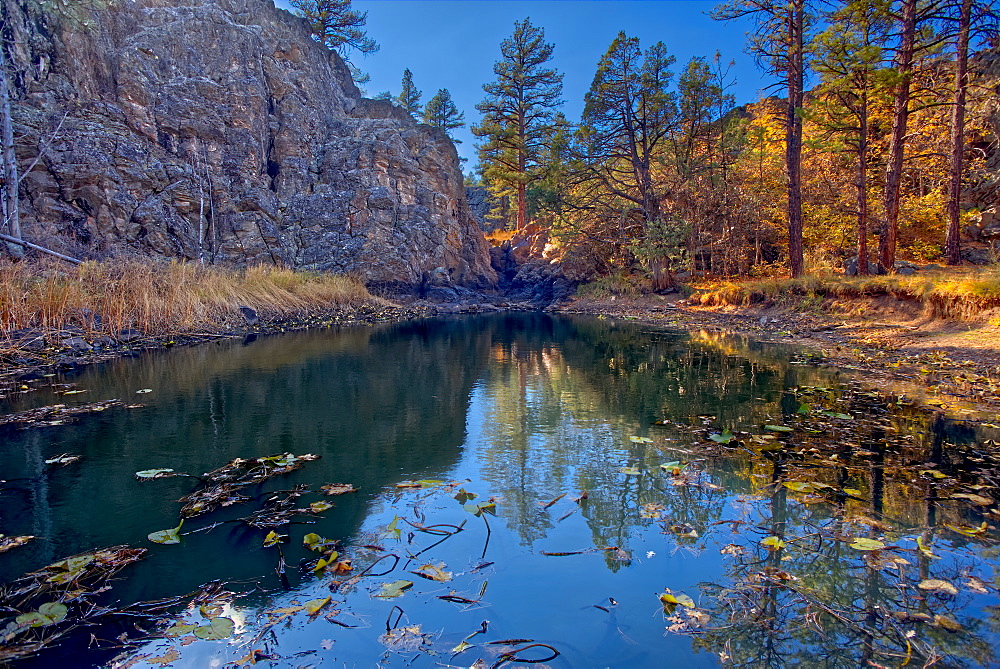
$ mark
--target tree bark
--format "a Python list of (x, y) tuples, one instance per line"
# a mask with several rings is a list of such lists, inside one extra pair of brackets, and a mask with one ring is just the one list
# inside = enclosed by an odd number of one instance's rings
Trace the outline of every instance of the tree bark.
[(912, 74), (916, 28), (917, 0), (903, 0), (903, 13), (899, 48), (896, 57), (899, 79), (895, 89), (892, 132), (890, 140), (884, 197), (884, 210), (885, 218), (879, 239), (879, 268), (883, 273), (892, 273), (894, 269), (898, 230), (900, 192), (910, 97), (910, 82)]
[[(13, 135), (11, 102), (7, 66), (7, 58), (1, 41), (0, 43), (0, 117), (0, 151), (2, 155), (4, 187), (2, 196), (4, 221), (0, 228), (9, 232), (11, 237), (20, 241), (22, 235), (20, 226), (18, 189), (19, 181)], [(7, 250), (14, 258), (23, 258), (23, 249), (19, 245), (7, 243)]]
[(794, 0), (789, 10), (789, 45), (787, 83), (788, 97), (786, 107), (786, 162), (788, 205), (787, 220), (789, 239), (789, 258), (792, 278), (800, 276), (804, 273), (803, 240), (803, 229), (801, 191), (802, 120), (798, 110), (802, 108), (804, 80), (803, 34), (804, 28), (804, 0)]
[(961, 0), (961, 6), (956, 47), (955, 86), (951, 122), (951, 150), (948, 210), (948, 223), (946, 239), (946, 256), (948, 265), (956, 265), (961, 263), (960, 232), (960, 214), (964, 149), (964, 130), (967, 82), (969, 34), (971, 21), (972, 0)]
[(867, 137), (868, 131), (868, 118), (867, 105), (864, 101), (860, 117), (860, 129), (857, 156), (856, 190), (858, 213), (857, 246), (858, 250), (857, 261), (857, 274), (861, 276), (868, 276), (869, 255), (867, 242), (868, 224), (868, 209), (867, 186), (868, 151)]

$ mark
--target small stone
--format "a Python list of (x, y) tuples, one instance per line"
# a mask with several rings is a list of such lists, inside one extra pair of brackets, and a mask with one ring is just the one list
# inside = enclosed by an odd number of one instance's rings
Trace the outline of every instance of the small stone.
[(118, 335), (118, 341), (122, 343), (129, 343), (139, 339), (144, 336), (142, 332), (135, 329), (122, 329)]
[(253, 309), (249, 307), (245, 306), (239, 306), (238, 308), (249, 326), (257, 325), (259, 322), (259, 318), (257, 312)]
[(61, 342), (64, 347), (70, 348), (78, 352), (84, 352), (93, 350), (93, 346), (81, 337), (71, 337), (63, 340)]

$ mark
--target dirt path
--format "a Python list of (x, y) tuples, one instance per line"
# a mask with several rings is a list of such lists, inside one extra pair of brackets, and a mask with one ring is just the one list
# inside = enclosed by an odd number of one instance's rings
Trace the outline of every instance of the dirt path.
[(808, 312), (796, 312), (776, 308), (691, 306), (678, 297), (651, 296), (597, 301), (580, 299), (559, 310), (564, 312), (600, 314), (685, 329), (700, 328), (723, 330), (765, 341), (806, 346), (821, 354), (823, 362), (854, 370), (873, 386), (894, 389), (924, 403), (945, 408), (971, 408), (988, 412), (1000, 412), (1000, 319), (987, 313), (976, 323), (935, 320), (924, 316), (915, 304), (884, 298), (844, 303), (828, 303)]

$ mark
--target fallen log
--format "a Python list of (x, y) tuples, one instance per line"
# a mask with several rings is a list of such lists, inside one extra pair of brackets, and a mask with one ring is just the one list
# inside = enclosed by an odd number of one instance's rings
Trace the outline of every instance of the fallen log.
[(19, 245), (51, 255), (68, 262), (75, 264), (82, 264), (81, 260), (70, 257), (38, 245), (1, 233), (0, 234), (0, 240)]

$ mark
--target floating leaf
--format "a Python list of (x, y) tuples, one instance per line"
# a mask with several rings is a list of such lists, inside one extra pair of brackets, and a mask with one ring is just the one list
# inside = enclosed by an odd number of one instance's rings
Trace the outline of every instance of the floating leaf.
[(936, 479), (943, 479), (947, 478), (947, 475), (937, 470), (933, 469), (926, 469), (921, 471), (920, 469), (919, 474), (924, 475), (928, 475)]
[(183, 524), (184, 520), (182, 519), (176, 528), (162, 530), (150, 533), (147, 537), (152, 542), (165, 545), (178, 544), (181, 542), (179, 532)]
[(310, 504), (309, 506), (310, 510), (314, 513), (319, 513), (327, 510), (335, 506), (331, 503), (323, 501), (318, 501)]
[(357, 492), (358, 489), (351, 484), (339, 483), (333, 483), (321, 486), (319, 489), (329, 496), (339, 495), (353, 492)]
[(642, 472), (638, 468), (632, 467), (623, 467), (619, 470), (627, 476), (639, 476)]
[(938, 559), (938, 556), (931, 552), (929, 545), (924, 545), (922, 537), (918, 536), (916, 540), (919, 552), (926, 557), (932, 559)]
[(45, 464), (64, 466), (78, 461), (82, 459), (82, 456), (78, 455), (73, 455), (68, 453), (64, 453), (49, 459), (44, 460)]
[(205, 640), (219, 640), (227, 638), (231, 636), (235, 628), (235, 624), (233, 620), (227, 617), (218, 617), (210, 620), (208, 624), (195, 628), (193, 632), (196, 637)]
[(725, 429), (722, 433), (712, 433), (708, 435), (708, 439), (714, 442), (722, 444), (728, 444), (735, 438), (733, 434), (729, 429)]
[(760, 544), (764, 546), (770, 550), (779, 550), (783, 548), (787, 545), (785, 541), (776, 536), (770, 536), (760, 541)]
[(164, 635), (171, 637), (183, 636), (194, 631), (198, 627), (196, 624), (178, 623), (180, 622), (174, 624), (163, 632)]
[(797, 414), (804, 415), (810, 413), (811, 409), (808, 404), (802, 403), (797, 410)]
[(65, 619), (68, 611), (67, 607), (63, 604), (58, 602), (48, 602), (40, 606), (38, 610), (23, 614), (16, 617), (15, 622), (20, 625), (27, 625), (33, 627), (40, 627), (47, 626), (58, 623)]
[(282, 542), (287, 539), (287, 535), (279, 535), (273, 530), (268, 532), (263, 541), (263, 547), (270, 547), (278, 544)]
[(634, 444), (652, 444), (653, 440), (648, 437), (634, 437), (634, 436), (627, 439)]
[(391, 583), (386, 583), (381, 585), (382, 591), (378, 594), (374, 596), (378, 597), (388, 599), (402, 596), (406, 590), (413, 586), (413, 581), (398, 580)]
[(153, 389), (146, 388), (145, 389), (141, 389), (137, 391), (136, 390), (136, 394), (144, 394), (151, 393)]
[(928, 591), (939, 592), (943, 592), (952, 595), (958, 595), (958, 590), (954, 585), (947, 581), (939, 579), (925, 579), (918, 584), (918, 588)]
[(793, 432), (793, 428), (785, 426), (779, 425), (765, 425), (764, 429), (769, 431), (786, 433)]
[(152, 469), (135, 472), (135, 476), (140, 480), (149, 479), (164, 478), (176, 475), (174, 469), (170, 468), (161, 468), (157, 469)]
[(880, 550), (886, 547), (886, 544), (878, 540), (862, 537), (857, 537), (848, 545), (856, 550), (863, 551), (869, 551)]
[(844, 420), (853, 420), (854, 417), (848, 414), (825, 411), (824, 410), (823, 415)]
[(451, 580), (454, 575), (450, 572), (444, 571), (445, 563), (441, 562), (435, 564), (425, 564), (421, 566), (413, 573), (427, 579), (439, 582), (447, 582)]
[(308, 601), (303, 605), (305, 610), (310, 616), (314, 616), (317, 614), (332, 601), (330, 596), (320, 599), (316, 599)]
[(485, 513), (492, 515), (496, 515), (496, 504), (492, 502), (482, 502), (475, 504), (469, 504), (463, 505), (463, 508), (470, 513), (478, 517)]
[(11, 549), (25, 544), (34, 539), (35, 535), (29, 535), (8, 537), (0, 533), (0, 554)]
[(396, 539), (401, 539), (401, 529), (397, 526), (400, 519), (398, 516), (394, 516), (393, 520), (388, 524), (382, 534), (384, 536)]
[(979, 527), (963, 526), (958, 526), (950, 524), (946, 524), (945, 527), (963, 535), (973, 537), (984, 534), (988, 528), (987, 523), (984, 521)]
[(668, 589), (659, 595), (659, 600), (663, 603), (664, 611), (669, 614), (673, 612), (676, 606), (680, 605), (687, 608), (694, 608), (695, 604), (692, 598), (683, 593), (673, 593)]
[(454, 495), (454, 499), (458, 501), (461, 504), (465, 504), (478, 496), (476, 493), (467, 492), (464, 488), (460, 488), (458, 492)]
[(807, 482), (785, 482), (783, 485), (789, 490), (800, 493), (813, 493), (817, 491), (817, 487), (815, 484)]
[(844, 493), (851, 496), (858, 497), (862, 495), (862, 491), (858, 489), (845, 487), (843, 490)]

